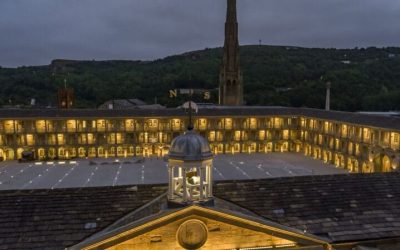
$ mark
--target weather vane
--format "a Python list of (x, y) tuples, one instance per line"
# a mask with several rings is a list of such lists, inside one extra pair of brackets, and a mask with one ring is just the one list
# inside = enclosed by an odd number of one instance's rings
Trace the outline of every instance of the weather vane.
[(189, 117), (189, 121), (187, 129), (190, 131), (193, 130), (194, 126), (193, 125), (193, 108), (197, 114), (198, 110), (198, 108), (197, 104), (192, 101), (192, 90), (189, 94), (189, 101), (185, 102), (182, 107), (186, 110), (187, 110)]

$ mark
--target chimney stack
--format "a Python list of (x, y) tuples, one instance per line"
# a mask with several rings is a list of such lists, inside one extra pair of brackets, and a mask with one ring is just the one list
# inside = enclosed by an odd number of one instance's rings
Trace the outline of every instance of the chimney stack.
[(330, 96), (331, 82), (328, 81), (326, 84), (326, 100), (325, 109), (326, 111), (330, 111)]

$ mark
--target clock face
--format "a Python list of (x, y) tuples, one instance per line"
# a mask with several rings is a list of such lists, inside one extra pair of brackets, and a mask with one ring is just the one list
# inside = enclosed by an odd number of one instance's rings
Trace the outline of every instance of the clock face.
[(193, 249), (197, 249), (201, 247), (206, 243), (208, 234), (208, 231), (206, 226), (202, 221), (193, 219), (192, 220), (184, 221), (186, 222), (182, 223), (178, 229), (177, 234), (177, 239), (179, 243), (183, 248), (192, 250)]

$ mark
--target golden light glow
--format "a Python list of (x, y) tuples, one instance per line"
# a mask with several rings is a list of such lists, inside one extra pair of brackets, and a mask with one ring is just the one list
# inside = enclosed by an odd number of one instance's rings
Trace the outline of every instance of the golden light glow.
[(63, 134), (57, 134), (57, 144), (60, 145), (65, 145), (65, 138)]
[[(329, 243), (325, 240), (311, 235), (301, 234), (296, 231), (280, 227), (276, 225), (272, 226), (266, 221), (263, 223), (242, 218), (233, 214), (229, 214), (225, 212), (220, 212), (211, 208), (202, 207), (195, 205), (190, 206), (151, 220), (147, 222), (124, 231), (115, 235), (111, 235), (105, 239), (97, 241), (92, 239), (92, 241), (86, 245), (77, 245), (81, 249), (97, 249), (101, 248), (106, 244), (112, 247), (106, 249), (113, 250), (119, 246), (123, 247), (125, 242), (129, 247), (129, 242), (135, 238), (130, 235), (139, 235), (136, 233), (141, 232), (140, 236), (147, 233), (151, 235), (164, 235), (160, 232), (175, 232), (180, 224), (185, 221), (193, 219), (197, 219), (201, 221), (210, 221), (210, 223), (218, 223), (222, 225), (224, 230), (230, 228), (233, 230), (238, 226), (235, 225), (242, 225), (243, 230), (250, 232), (246, 227), (257, 228), (257, 232), (271, 232), (263, 234), (267, 237), (275, 237), (271, 245), (280, 248), (293, 246), (297, 245), (294, 241), (281, 238), (275, 235), (280, 235), (308, 242), (308, 244), (313, 245), (318, 244), (329, 245)], [(247, 243), (247, 248), (251, 249), (250, 245), (254, 243), (248, 232), (246, 234), (249, 242), (244, 241), (241, 243)], [(210, 234), (209, 245), (206, 244), (204, 249), (209, 249), (208, 246), (211, 246), (214, 240)], [(241, 247), (235, 247), (235, 249), (239, 249)], [(121, 242), (119, 239), (125, 239)], [(225, 225), (228, 221), (230, 223)], [(259, 246), (258, 244), (253, 247)], [(234, 242), (229, 244), (235, 244)], [(232, 236), (233, 238), (237, 236)], [(217, 220), (216, 222), (212, 221)]]
[(15, 131), (15, 124), (14, 120), (7, 120), (3, 122), (4, 126), (4, 132), (7, 134), (14, 133)]
[(26, 141), (28, 146), (33, 146), (35, 144), (35, 140), (33, 134), (27, 134), (26, 137)]
[(36, 132), (39, 133), (45, 133), (46, 131), (46, 121), (44, 120), (37, 120), (36, 122), (35, 120), (35, 124)]
[(67, 132), (76, 132), (76, 120), (67, 120)]

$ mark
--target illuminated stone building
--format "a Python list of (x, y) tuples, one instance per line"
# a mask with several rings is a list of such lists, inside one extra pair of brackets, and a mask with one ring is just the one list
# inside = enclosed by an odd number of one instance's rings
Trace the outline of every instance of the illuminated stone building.
[[(353, 172), (391, 172), (399, 167), (400, 133), (400, 118), (375, 116), (371, 115), (300, 108), (258, 107), (216, 107), (200, 109), (194, 121), (195, 129), (210, 142), (210, 146), (214, 154), (258, 153), (281, 152), (298, 152), (337, 166), (348, 169)], [(168, 152), (172, 139), (184, 132), (187, 125), (187, 117), (182, 109), (164, 109), (161, 110), (0, 110), (0, 159), (5, 160), (21, 159), (23, 151), (34, 151), (37, 160), (95, 157), (162, 157)]]
[(391, 250), (400, 248), (400, 211), (397, 206), (400, 202), (400, 173), (383, 173), (295, 177), (258, 180), (212, 182), (212, 159), (211, 148), (205, 138), (190, 130), (172, 141), (168, 165), (170, 181), (167, 185), (150, 185), (42, 190), (20, 190), (0, 191), (0, 227), (0, 249), (105, 249), (109, 250), (196, 249), (234, 250), (267, 249), (337, 250), (372, 249)]

